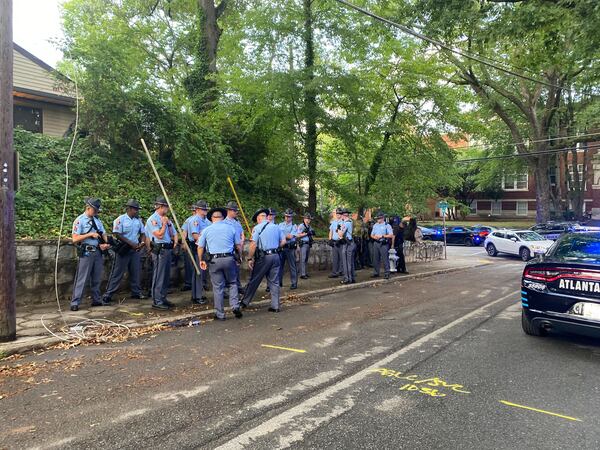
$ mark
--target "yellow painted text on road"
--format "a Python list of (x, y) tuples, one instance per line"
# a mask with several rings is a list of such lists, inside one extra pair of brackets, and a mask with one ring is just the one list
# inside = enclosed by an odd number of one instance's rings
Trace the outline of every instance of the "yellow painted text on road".
[(574, 421), (583, 421), (577, 418), (556, 413), (540, 409), (514, 403), (502, 400), (500, 400), (501, 403), (508, 406), (529, 410), (545, 414), (550, 415), (569, 420)]
[(306, 353), (306, 350), (300, 349), (290, 348), (278, 346), (263, 344), (262, 343), (261, 347), (268, 348), (276, 349), (294, 352), (301, 353)]

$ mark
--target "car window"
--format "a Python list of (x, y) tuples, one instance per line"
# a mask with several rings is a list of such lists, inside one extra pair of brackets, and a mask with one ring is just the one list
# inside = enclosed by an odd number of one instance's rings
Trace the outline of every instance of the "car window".
[(537, 233), (532, 231), (527, 231), (529, 232), (521, 232), (517, 233), (517, 235), (521, 240), (526, 241), (540, 241), (545, 239), (542, 236)]
[(518, 239), (516, 235), (517, 234), (511, 233), (507, 233), (506, 235), (506, 239), (514, 239), (512, 238)]
[(552, 255), (553, 256), (565, 258), (586, 259), (600, 261), (600, 234), (589, 234), (591, 235), (580, 234), (567, 236), (568, 238), (559, 240), (555, 245)]
[(495, 232), (494, 235), (495, 237), (503, 239), (504, 237), (505, 239), (505, 233), (503, 232)]
[(464, 230), (464, 228), (460, 227), (455, 227), (450, 231), (455, 232), (463, 232)]

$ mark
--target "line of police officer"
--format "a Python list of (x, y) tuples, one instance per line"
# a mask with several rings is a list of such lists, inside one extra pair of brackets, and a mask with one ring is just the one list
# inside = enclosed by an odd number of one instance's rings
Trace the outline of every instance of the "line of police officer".
[[(271, 293), (271, 312), (280, 312), (280, 295), (286, 263), (290, 270), (291, 289), (297, 289), (298, 271), (296, 263), (296, 248), (300, 250), (300, 279), (308, 279), (307, 264), (315, 233), (311, 226), (312, 216), (306, 213), (300, 225), (293, 224), (294, 213), (291, 209), (285, 210), (283, 223), (275, 224), (276, 211), (268, 208), (258, 209), (252, 218), (257, 225), (253, 228), (248, 260), (251, 276), (245, 290), (241, 286), (240, 269), (245, 237), (242, 226), (237, 219), (238, 205), (230, 201), (225, 208), (209, 208), (207, 201), (201, 200), (191, 206), (193, 213), (182, 225), (182, 245), (189, 248), (200, 272), (196, 273), (194, 266), (186, 251), (186, 270), (184, 290), (191, 290), (193, 304), (205, 304), (207, 299), (203, 292), (207, 290), (208, 274), (212, 285), (216, 319), (225, 320), (223, 301), (227, 294), (235, 317), (242, 318), (241, 310), (250, 304), (263, 278), (267, 279), (267, 288)], [(168, 216), (169, 207), (165, 199), (159, 196), (154, 203), (154, 212), (144, 224), (139, 216), (140, 204), (130, 199), (125, 205), (126, 212), (113, 221), (113, 237), (109, 238), (97, 214), (101, 211), (100, 199), (85, 198), (85, 211), (73, 222), (72, 241), (77, 247), (79, 256), (70, 309), (77, 312), (86, 284), (91, 286), (92, 306), (109, 305), (113, 294), (117, 291), (125, 271), (129, 274), (131, 298), (144, 299), (140, 286), (141, 262), (141, 250), (146, 248), (151, 251), (153, 268), (151, 294), (154, 309), (166, 310), (174, 306), (167, 298), (172, 254), (178, 243), (178, 234)], [(329, 229), (329, 242), (332, 247), (333, 259), (331, 278), (343, 277), (342, 284), (355, 283), (355, 262), (356, 246), (349, 209), (337, 208)], [(374, 277), (378, 277), (383, 263), (385, 278), (389, 277), (389, 241), (393, 236), (391, 226), (385, 223), (385, 215), (378, 211), (370, 236), (374, 244), (373, 261)], [(115, 256), (105, 294), (100, 297), (100, 284), (103, 270), (102, 253), (112, 246)]]

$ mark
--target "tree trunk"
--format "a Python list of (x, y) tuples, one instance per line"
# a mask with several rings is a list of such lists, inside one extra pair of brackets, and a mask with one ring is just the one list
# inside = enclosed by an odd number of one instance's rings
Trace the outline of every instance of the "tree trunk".
[(308, 180), (308, 211), (315, 214), (317, 209), (317, 190), (316, 186), (317, 178), (317, 123), (318, 109), (316, 91), (314, 87), (314, 48), (312, 0), (303, 0), (304, 24), (304, 31), (303, 36), (305, 47), (305, 75), (304, 98), (304, 116), (306, 128), (306, 133), (304, 145), (307, 158)]
[(550, 190), (551, 187), (547, 169), (549, 165), (548, 162), (548, 156), (544, 156), (537, 158), (540, 160), (535, 164), (533, 173), (534, 173), (536, 189), (536, 221), (539, 223), (550, 221), (550, 207), (551, 203)]

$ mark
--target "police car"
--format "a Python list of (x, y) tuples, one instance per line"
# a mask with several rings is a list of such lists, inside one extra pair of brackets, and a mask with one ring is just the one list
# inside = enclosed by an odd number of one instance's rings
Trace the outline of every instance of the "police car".
[(488, 235), (484, 243), (484, 247), (489, 256), (495, 257), (500, 253), (506, 253), (520, 256), (523, 261), (527, 261), (539, 254), (544, 254), (555, 242), (547, 239), (533, 231), (527, 230), (518, 230), (516, 231), (503, 229), (494, 231)]
[(527, 264), (523, 272), (521, 296), (522, 306), (522, 327), (526, 334), (540, 336), (551, 330), (573, 332), (600, 337), (600, 232), (591, 233), (571, 233), (563, 235), (544, 256)]

